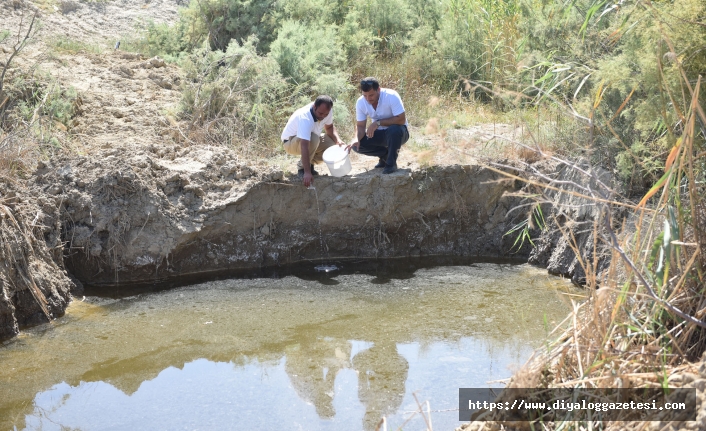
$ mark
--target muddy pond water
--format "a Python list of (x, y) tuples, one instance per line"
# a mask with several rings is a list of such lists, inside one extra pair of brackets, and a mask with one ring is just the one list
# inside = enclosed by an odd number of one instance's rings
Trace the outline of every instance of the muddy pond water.
[[(341, 270), (323, 275), (312, 270), (281, 272), (256, 278), (213, 281), (154, 292), (111, 291), (120, 298), (88, 296), (71, 304), (65, 316), (52, 324), (24, 331), (22, 335), (0, 346), (0, 430), (227, 430), (373, 430), (384, 414), (390, 429), (399, 429), (417, 408), (414, 394), (420, 402), (429, 402), (434, 430), (451, 430), (458, 426), (458, 388), (498, 386), (494, 381), (506, 378), (545, 342), (547, 332), (565, 317), (576, 292), (563, 280), (531, 266), (506, 263), (397, 261), (393, 263), (339, 262)], [(418, 414), (402, 427), (406, 430), (426, 429)]]

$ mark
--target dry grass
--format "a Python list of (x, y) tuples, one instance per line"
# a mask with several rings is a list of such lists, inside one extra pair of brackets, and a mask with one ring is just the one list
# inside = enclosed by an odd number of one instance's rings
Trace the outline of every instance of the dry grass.
[(439, 128), (439, 122), (438, 118), (435, 117), (431, 117), (427, 122), (425, 129), (425, 133), (428, 134), (433, 134), (438, 132)]

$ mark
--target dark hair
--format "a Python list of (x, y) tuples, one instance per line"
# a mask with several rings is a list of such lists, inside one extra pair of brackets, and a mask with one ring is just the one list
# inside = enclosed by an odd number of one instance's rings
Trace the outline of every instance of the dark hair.
[(370, 89), (377, 90), (379, 89), (379, 83), (376, 78), (372, 77), (367, 77), (363, 79), (362, 79), (360, 83), (360, 88), (362, 92), (366, 92), (372, 90)]
[(333, 99), (330, 96), (326, 95), (321, 95), (316, 98), (316, 99), (314, 103), (314, 106), (318, 108), (321, 104), (325, 104), (330, 108), (332, 108), (334, 103)]

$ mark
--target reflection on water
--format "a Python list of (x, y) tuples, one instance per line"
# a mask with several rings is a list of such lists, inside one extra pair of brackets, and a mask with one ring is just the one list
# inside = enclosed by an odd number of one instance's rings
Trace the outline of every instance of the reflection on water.
[[(66, 316), (50, 329), (34, 329), (0, 349), (0, 429), (173, 429), (365, 429), (372, 430), (384, 414), (397, 427), (417, 408), (412, 392), (422, 400), (429, 400), (433, 410), (455, 410), (459, 387), (485, 387), (488, 381), (509, 377), (512, 367), (521, 364), (546, 335), (546, 326), (562, 319), (569, 309), (555, 289), (566, 285), (529, 266), (483, 264), (419, 269), (410, 276), (344, 273), (323, 278), (287, 276), (279, 279), (231, 280), (214, 282), (122, 299), (98, 299), (72, 304)], [(432, 413), (436, 429), (452, 429), (459, 424), (456, 411)], [(422, 420), (410, 422), (404, 429), (423, 428)]]

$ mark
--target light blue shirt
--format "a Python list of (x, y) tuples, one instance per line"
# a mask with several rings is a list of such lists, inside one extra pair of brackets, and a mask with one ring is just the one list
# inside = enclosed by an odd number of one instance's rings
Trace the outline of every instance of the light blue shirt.
[[(387, 119), (404, 113), (405, 111), (402, 101), (398, 93), (394, 90), (384, 88), (380, 88), (380, 95), (376, 109), (361, 96), (356, 103), (356, 121), (366, 121), (369, 116), (374, 123), (374, 121)], [(387, 128), (386, 126), (379, 126), (378, 129), (383, 130)], [(408, 125), (406, 120), (405, 126)]]

